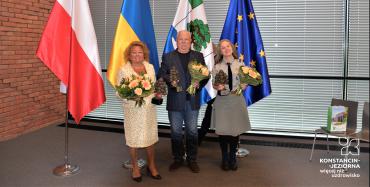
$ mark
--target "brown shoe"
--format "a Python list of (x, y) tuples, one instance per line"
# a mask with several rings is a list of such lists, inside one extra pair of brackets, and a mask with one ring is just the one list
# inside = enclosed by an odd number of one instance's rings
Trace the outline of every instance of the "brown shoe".
[(174, 161), (169, 167), (169, 171), (174, 171), (178, 169), (182, 166), (183, 162), (181, 161)]
[(189, 163), (188, 161), (188, 166), (193, 173), (199, 173), (200, 171), (200, 169), (196, 161), (190, 161)]

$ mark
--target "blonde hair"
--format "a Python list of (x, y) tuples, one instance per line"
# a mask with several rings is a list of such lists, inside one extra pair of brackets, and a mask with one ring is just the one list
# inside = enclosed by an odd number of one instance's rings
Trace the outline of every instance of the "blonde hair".
[(223, 55), (221, 53), (221, 44), (224, 42), (228, 42), (232, 47), (232, 57), (233, 55), (234, 59), (238, 59), (237, 52), (235, 47), (231, 42), (231, 41), (227, 39), (224, 39), (222, 40), (218, 43), (216, 55), (215, 60), (215, 64), (221, 63), (223, 58)]
[(131, 60), (129, 60), (129, 59), (131, 51), (133, 48), (133, 47), (137, 46), (141, 47), (142, 51), (143, 49), (144, 56), (144, 60), (148, 62), (149, 62), (149, 50), (145, 44), (143, 42), (139, 41), (133, 41), (133, 43), (132, 41), (126, 49), (125, 48), (124, 55), (124, 59), (126, 62)]

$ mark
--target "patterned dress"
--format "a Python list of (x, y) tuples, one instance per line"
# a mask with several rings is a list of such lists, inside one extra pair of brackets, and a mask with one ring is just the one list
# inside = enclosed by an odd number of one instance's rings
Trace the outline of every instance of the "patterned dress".
[[(144, 97), (145, 103), (143, 106), (139, 107), (135, 106), (135, 101), (127, 100), (123, 100), (124, 126), (126, 145), (130, 147), (136, 148), (140, 148), (147, 147), (152, 145), (158, 141), (158, 135), (157, 122), (156, 109), (155, 105), (151, 104), (151, 100), (154, 96), (154, 94), (153, 94), (145, 98)], [(129, 62), (121, 67), (118, 77), (117, 82), (119, 82), (124, 77), (130, 77), (133, 75), (139, 76), (133, 69), (130, 62)], [(155, 71), (153, 66), (147, 62), (143, 62), (147, 73), (153, 82), (155, 82)]]

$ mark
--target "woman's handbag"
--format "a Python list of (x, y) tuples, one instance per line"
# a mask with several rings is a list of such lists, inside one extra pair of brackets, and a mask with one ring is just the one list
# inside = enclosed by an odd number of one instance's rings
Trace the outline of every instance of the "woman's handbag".
[(151, 101), (152, 104), (157, 105), (161, 105), (163, 102), (163, 98), (159, 98), (153, 97)]

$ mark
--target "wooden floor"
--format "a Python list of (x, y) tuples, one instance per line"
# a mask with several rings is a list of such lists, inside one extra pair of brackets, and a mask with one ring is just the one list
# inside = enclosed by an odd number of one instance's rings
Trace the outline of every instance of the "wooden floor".
[[(78, 129), (70, 129), (69, 147), (70, 163), (79, 165), (81, 169), (77, 175), (66, 177), (57, 177), (52, 174), (52, 169), (64, 162), (64, 128), (57, 126), (51, 126), (6, 142), (0, 142), (0, 187), (7, 187), (75, 187), (113, 187), (136, 186), (165, 187), (165, 186), (210, 187), (244, 186), (261, 187), (290, 186), (294, 187), (307, 186), (336, 186), (369, 186), (369, 153), (361, 153), (359, 157), (355, 156), (349, 157), (353, 163), (349, 166), (358, 168), (350, 168), (347, 172), (339, 173), (340, 168), (333, 170), (336, 174), (331, 174), (333, 167), (339, 167), (329, 162), (339, 161), (343, 158), (338, 151), (332, 151), (328, 154), (323, 150), (316, 150), (312, 162), (307, 161), (311, 150), (307, 148), (296, 148), (242, 144), (241, 147), (249, 149), (250, 153), (247, 157), (238, 159), (239, 170), (225, 172), (220, 169), (220, 155), (218, 143), (214, 141), (205, 141), (199, 148), (198, 159), (201, 171), (197, 174), (191, 173), (189, 169), (185, 166), (174, 172), (168, 172), (168, 166), (172, 161), (171, 156), (170, 141), (169, 137), (161, 137), (159, 143), (156, 144), (156, 157), (158, 168), (164, 180), (156, 181), (144, 175), (143, 182), (139, 183), (131, 181), (129, 170), (122, 168), (121, 164), (129, 158), (122, 133), (117, 133)], [(289, 142), (302, 141), (287, 138), (283, 141)], [(145, 158), (144, 151), (140, 151), (140, 157)], [(275, 139), (268, 138), (272, 143)], [(313, 142), (307, 140), (306, 144)]]

